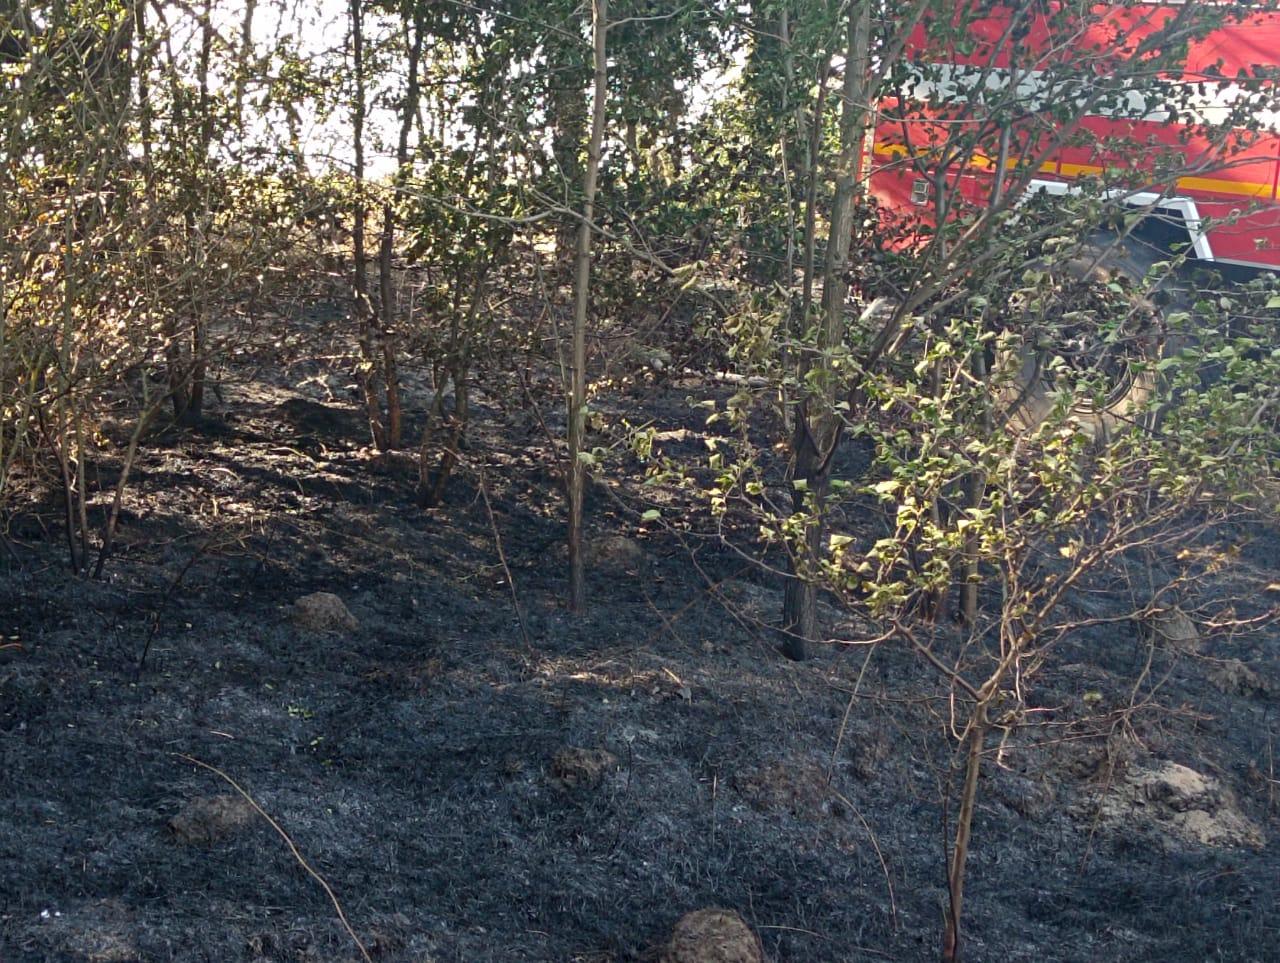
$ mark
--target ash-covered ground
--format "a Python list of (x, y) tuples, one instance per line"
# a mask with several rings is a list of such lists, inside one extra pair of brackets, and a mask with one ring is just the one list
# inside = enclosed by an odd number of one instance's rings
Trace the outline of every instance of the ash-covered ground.
[[(36, 498), (7, 521), (11, 551), (0, 560), (0, 957), (3, 961), (342, 961), (362, 958), (328, 894), (289, 848), (326, 881), (371, 958), (381, 961), (652, 961), (681, 914), (708, 905), (734, 909), (754, 926), (771, 961), (936, 960), (944, 905), (944, 821), (954, 816), (954, 756), (940, 680), (912, 653), (894, 645), (828, 644), (801, 665), (779, 658), (767, 627), (781, 605), (781, 583), (723, 541), (676, 535), (627, 511), (628, 478), (591, 498), (590, 606), (582, 617), (565, 612), (562, 502), (551, 448), (537, 421), (479, 402), (469, 450), (441, 508), (415, 506), (413, 457), (376, 459), (349, 396), (245, 381), (227, 384), (213, 421), (199, 432), (175, 432), (147, 447), (127, 496), (119, 546), (101, 581), (68, 576), (57, 500)], [(1155, 649), (1149, 674), (1162, 682), (1147, 708), (1124, 714), (1151, 644), (1138, 625), (1098, 625), (1068, 644), (1038, 682), (1038, 702), (1068, 709), (1020, 731), (985, 768), (967, 885), (967, 961), (1280, 961), (1279, 639), (1265, 633)], [(668, 384), (630, 399), (677, 445), (698, 451), (706, 415), (685, 403), (689, 387)], [(1239, 563), (1280, 569), (1274, 534), (1258, 532)], [(852, 644), (876, 634), (872, 626), (828, 608), (831, 635)], [(297, 608), (312, 593), (334, 594), (352, 615)]]

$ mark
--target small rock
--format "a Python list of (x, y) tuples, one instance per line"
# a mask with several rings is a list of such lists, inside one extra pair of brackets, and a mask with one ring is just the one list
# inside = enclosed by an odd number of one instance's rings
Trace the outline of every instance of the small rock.
[(309, 434), (338, 435), (351, 425), (354, 419), (352, 414), (349, 410), (319, 403), (306, 398), (294, 397), (285, 400), (278, 405), (277, 410), (282, 420), (297, 431)]
[(192, 799), (168, 822), (168, 828), (179, 841), (190, 844), (211, 844), (227, 837), (251, 824), (257, 814), (251, 805), (240, 796), (221, 795)]
[(655, 432), (652, 437), (655, 443), (683, 443), (696, 442), (700, 436), (696, 433), (686, 428), (679, 428), (669, 430), (659, 431)]
[(291, 618), (295, 625), (304, 630), (317, 632), (354, 631), (359, 628), (359, 623), (338, 596), (324, 591), (300, 597), (294, 604), (291, 613)]
[(618, 760), (613, 754), (603, 749), (590, 749), (568, 746), (557, 751), (552, 760), (550, 774), (552, 784), (564, 790), (571, 790), (581, 788), (596, 788), (601, 782), (606, 772), (613, 770), (617, 766)]
[(657, 371), (661, 371), (671, 366), (673, 362), (672, 354), (662, 347), (637, 344), (632, 345), (630, 353), (633, 361), (639, 364), (648, 366)]
[(738, 913), (730, 910), (707, 908), (686, 914), (675, 925), (671, 939), (661, 957), (662, 963), (764, 963), (763, 947), (759, 939)]

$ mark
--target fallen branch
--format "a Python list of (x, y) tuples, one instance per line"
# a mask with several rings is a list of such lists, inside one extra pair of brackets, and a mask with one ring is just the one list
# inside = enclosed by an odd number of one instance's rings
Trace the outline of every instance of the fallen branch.
[(178, 758), (200, 767), (214, 774), (229, 784), (275, 831), (284, 841), (298, 863), (323, 889), (329, 898), (341, 923), (359, 950), (366, 963), (373, 963), (370, 954), (350, 924), (336, 895), (326, 880), (309, 864), (287, 832), (262, 808), (256, 800), (229, 775), (220, 769), (187, 754), (175, 753)]

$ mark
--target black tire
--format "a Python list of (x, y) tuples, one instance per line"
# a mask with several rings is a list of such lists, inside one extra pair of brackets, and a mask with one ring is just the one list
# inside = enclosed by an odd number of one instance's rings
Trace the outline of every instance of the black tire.
[[(1096, 440), (1105, 440), (1123, 427), (1145, 421), (1159, 380), (1155, 363), (1163, 356), (1168, 339), (1158, 292), (1154, 297), (1141, 290), (1150, 267), (1163, 256), (1158, 249), (1113, 235), (1099, 234), (1089, 237), (1075, 254), (1064, 261), (1041, 265), (1049, 290), (1037, 311), (1022, 310), (1011, 319), (1020, 341), (1014, 355), (1003, 362), (1018, 371), (998, 394), (1005, 411), (1005, 422), (1020, 431), (1034, 430), (1049, 418), (1057, 405), (1059, 393), (1054, 372), (1062, 370), (1071, 381), (1082, 375), (1103, 381), (1099, 398), (1075, 401), (1068, 414)], [(1098, 314), (1117, 315), (1106, 319), (1120, 326), (1103, 336)]]

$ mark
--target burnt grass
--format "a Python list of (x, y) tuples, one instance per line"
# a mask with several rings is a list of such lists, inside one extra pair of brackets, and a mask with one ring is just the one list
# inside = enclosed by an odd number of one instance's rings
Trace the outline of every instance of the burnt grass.
[[(202, 431), (170, 431), (149, 441), (127, 496), (119, 543), (101, 581), (68, 576), (57, 499), (37, 491), (6, 520), (9, 551), (0, 560), (0, 960), (17, 961), (359, 960), (327, 894), (258, 812), (199, 838), (175, 830), (194, 803), (237, 793), (199, 760), (237, 781), (330, 885), (372, 958), (382, 961), (652, 961), (679, 915), (708, 905), (734, 908), (757, 929), (772, 961), (936, 960), (945, 895), (942, 851), (953, 757), (940, 681), (918, 658), (893, 646), (825, 645), (801, 665), (778, 657), (770, 631), (782, 588), (731, 543), (641, 523), (637, 464), (620, 455), (590, 500), (590, 607), (581, 617), (565, 612), (562, 503), (552, 451), (536, 420), (481, 396), (465, 461), (440, 508), (416, 507), (412, 456), (373, 457), (354, 400), (314, 379), (279, 383), (229, 378)], [(1274, 765), (1280, 666), (1274, 634), (1211, 639), (1202, 658), (1153, 653), (1154, 703), (1123, 728), (1108, 711), (1125, 705), (1148, 650), (1137, 627), (1124, 622), (1083, 631), (1040, 682), (1035, 701), (1063, 711), (1021, 733), (984, 777), (967, 888), (968, 961), (1280, 961), (1280, 810)], [(1220, 779), (1267, 840), (1261, 847), (1194, 845), (1144, 821), (1101, 823), (1086, 805), (1136, 760), (1168, 758)], [(610, 402), (671, 432), (668, 453), (704, 454), (705, 412), (685, 402), (716, 387), (643, 384)], [(291, 603), (313, 591), (338, 594), (360, 623), (354, 631), (307, 632), (290, 621)], [(1206, 681), (1214, 660), (1241, 659), (1266, 686), (1227, 693)], [(564, 778), (565, 748), (604, 749), (613, 757), (596, 777)], [(1280, 568), (1274, 535), (1260, 532), (1239, 564)], [(825, 609), (832, 636), (855, 641), (875, 633), (855, 616)], [(495, 528), (516, 586), (527, 643), (495, 545)], [(1106, 591), (1078, 604), (1106, 607)], [(101, 465), (104, 489), (118, 466)]]

